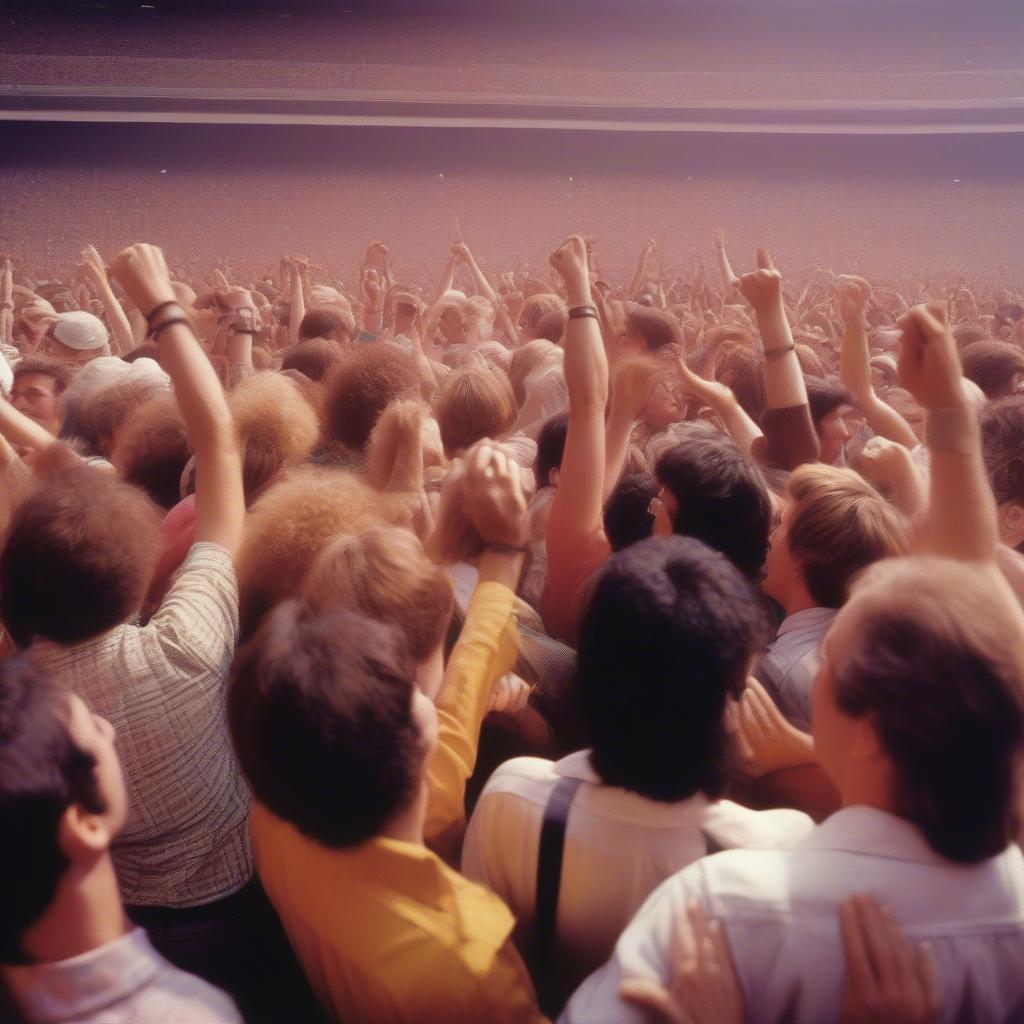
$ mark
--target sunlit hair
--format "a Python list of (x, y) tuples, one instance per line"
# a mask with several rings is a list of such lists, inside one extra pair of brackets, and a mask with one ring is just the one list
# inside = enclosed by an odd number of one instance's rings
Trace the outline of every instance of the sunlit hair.
[(998, 854), (1014, 840), (1018, 826), (1016, 786), (1024, 732), (1024, 642), (1018, 616), (984, 570), (941, 558), (916, 557), (884, 560), (868, 569), (854, 586), (845, 615), (861, 612), (852, 652), (843, 664), (832, 664), (836, 705), (846, 716), (867, 718), (893, 765), (893, 786), (898, 812), (919, 827), (935, 852), (958, 863), (974, 863)]
[(804, 343), (797, 343), (795, 353), (800, 364), (801, 371), (805, 376), (809, 375), (820, 378), (826, 377), (827, 371), (820, 355), (811, 345)]
[(550, 312), (565, 309), (565, 303), (558, 295), (550, 293), (539, 293), (530, 296), (525, 300), (518, 321), (520, 326), (531, 330), (535, 329), (541, 317)]
[(372, 488), (381, 491), (398, 491), (404, 489), (400, 484), (410, 473), (409, 459), (421, 459), (423, 468), (445, 465), (446, 461), (438, 427), (425, 405), (413, 400), (391, 402), (378, 421), (368, 441), (365, 478)]
[(173, 396), (163, 395), (151, 399), (138, 407), (128, 415), (117, 435), (111, 456), (111, 460), (123, 479), (140, 487), (163, 508), (170, 509), (180, 500), (180, 486), (182, 473), (191, 456), (186, 426)]
[(395, 399), (419, 396), (420, 389), (419, 375), (412, 357), (397, 346), (389, 344), (364, 345), (346, 355), (326, 383), (323, 416), (324, 441), (339, 442), (353, 450), (362, 451), (381, 413)]
[[(485, 543), (466, 513), (466, 461), (460, 458), (455, 460), (443, 483), (439, 508), (434, 532), (427, 545), (427, 550), (434, 559), (443, 564), (474, 560), (484, 551)], [(535, 489), (533, 471), (522, 468), (514, 459), (510, 463), (511, 470), (519, 472), (521, 485), (528, 501)]]
[(106, 456), (110, 454), (120, 429), (135, 410), (152, 398), (166, 393), (166, 389), (153, 380), (133, 374), (125, 374), (99, 391), (87, 393), (79, 404), (76, 412), (75, 431), (96, 453)]
[(545, 339), (537, 339), (514, 351), (509, 370), (509, 377), (517, 403), (522, 406), (526, 398), (525, 382), (527, 377), (542, 366), (561, 364), (564, 354), (562, 349)]
[(277, 373), (262, 372), (240, 383), (228, 396), (228, 405), (234, 419), (243, 458), (243, 481), (247, 505), (283, 470), (307, 459), (316, 445), (319, 435), (319, 420), (316, 412), (293, 382)]
[(961, 355), (964, 376), (979, 386), (989, 400), (994, 400), (1008, 395), (1013, 389), (1014, 374), (1024, 374), (1024, 352), (1016, 345), (999, 341), (981, 341), (969, 345), (962, 350)]
[(909, 527), (905, 517), (854, 471), (819, 464), (806, 464), (794, 470), (786, 487), (790, 500), (787, 539), (790, 551), (797, 560), (810, 595), (819, 606), (837, 608), (845, 602), (852, 578), (869, 564), (887, 557), (907, 554), (910, 549)]
[(517, 408), (513, 392), (507, 377), (498, 370), (465, 369), (450, 373), (442, 384), (434, 401), (434, 408), (446, 454), (450, 459), (482, 438), (500, 439), (510, 432), (516, 420)]
[(308, 568), (322, 549), (340, 534), (357, 533), (383, 523), (404, 526), (410, 523), (410, 514), (401, 499), (374, 491), (354, 475), (337, 470), (298, 467), (267, 489), (253, 505), (247, 517), (242, 545), (236, 562), (240, 588), (240, 622), (243, 636), (250, 636), (267, 610), (284, 599), (297, 595)]
[(560, 342), (564, 334), (568, 319), (567, 314), (563, 309), (559, 308), (548, 311), (541, 316), (533, 328), (538, 339), (545, 339), (556, 344)]
[(359, 534), (341, 537), (330, 543), (318, 556), (307, 575), (302, 596), (315, 613), (342, 607), (394, 626), (404, 633), (414, 661), (422, 662), (436, 650), (444, 638), (454, 605), (453, 590), (447, 573), (428, 558), (419, 540), (410, 531), (395, 527), (377, 527)]

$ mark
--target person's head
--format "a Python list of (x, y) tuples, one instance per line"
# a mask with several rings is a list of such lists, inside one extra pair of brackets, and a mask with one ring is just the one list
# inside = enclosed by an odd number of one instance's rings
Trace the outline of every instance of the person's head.
[(910, 550), (909, 526), (904, 516), (855, 472), (822, 464), (805, 464), (793, 472), (787, 483), (788, 502), (780, 525), (772, 534), (763, 587), (766, 593), (788, 610), (809, 600), (817, 607), (839, 608), (846, 600), (852, 580), (866, 566), (883, 558), (905, 554)]
[(393, 400), (417, 396), (420, 390), (419, 376), (412, 357), (397, 346), (389, 344), (368, 344), (346, 354), (325, 384), (326, 389), (323, 412), (324, 439), (328, 442), (338, 442), (355, 451), (363, 450), (380, 415)]
[(73, 370), (65, 363), (42, 356), (30, 355), (22, 358), (14, 369), (10, 400), (14, 407), (55, 435), (59, 432), (61, 417), (58, 402), (59, 397), (71, 382)]
[(0, 559), (0, 614), (16, 644), (26, 648), (36, 636), (67, 645), (86, 640), (128, 620), (141, 607), (156, 561), (159, 542), (159, 518), (152, 504), (139, 489), (122, 482), (109, 473), (83, 464), (69, 464), (48, 474), (13, 514)]
[(961, 353), (961, 360), (964, 376), (979, 386), (989, 401), (1004, 397), (1020, 389), (1024, 383), (1024, 351), (1016, 345), (1001, 341), (979, 341), (964, 348)]
[(618, 551), (652, 535), (654, 521), (649, 508), (661, 489), (657, 479), (649, 473), (636, 473), (622, 476), (606, 501), (603, 514), (604, 528), (613, 551)]
[(754, 587), (721, 555), (693, 538), (671, 537), (645, 539), (613, 555), (599, 573), (583, 614), (579, 635), (577, 684), (582, 717), (592, 744), (592, 765), (604, 784), (624, 788), (659, 801), (679, 801), (701, 791), (712, 799), (722, 794), (729, 747), (724, 718), (728, 699), (741, 693), (752, 657), (767, 637), (764, 607)]
[(683, 419), (686, 412), (685, 401), (680, 402), (677, 376), (671, 367), (666, 367), (653, 381), (648, 397), (641, 414), (642, 421), (653, 431), (660, 432)]
[(499, 371), (469, 368), (452, 372), (443, 381), (434, 402), (434, 409), (446, 454), (450, 459), (484, 437), (500, 439), (510, 432), (516, 420), (517, 410), (514, 394), (507, 377)]
[(556, 311), (565, 311), (565, 303), (558, 295), (551, 293), (536, 293), (526, 298), (518, 319), (518, 324), (523, 341), (527, 342), (541, 337), (537, 330), (538, 323), (546, 314)]
[(137, 346), (122, 357), (124, 362), (131, 363), (143, 358), (150, 359), (160, 365), (160, 350), (159, 346), (156, 342), (148, 341), (144, 341)]
[(136, 410), (159, 393), (162, 389), (160, 384), (145, 376), (128, 373), (98, 390), (87, 392), (77, 406), (74, 422), (76, 436), (86, 442), (91, 451), (106, 458), (110, 457), (118, 434), (125, 423)]
[(1024, 731), (1024, 650), (1018, 618), (983, 570), (940, 558), (917, 557), (885, 560), (867, 569), (825, 637), (822, 663), (812, 689), (812, 727), (817, 758), (845, 801), (865, 802), (865, 792), (880, 793), (883, 807), (915, 823), (937, 854), (960, 863), (974, 863), (1003, 851), (1017, 832), (1016, 777)]
[(747, 347), (738, 345), (734, 348), (722, 352), (716, 371), (716, 376), (719, 381), (729, 386), (741, 407), (757, 424), (768, 407), (764, 375), (763, 356)]
[(425, 759), (436, 744), (436, 717), (431, 702), (412, 684), (416, 669), (399, 630), (345, 609), (316, 614), (299, 601), (289, 601), (274, 610), (251, 641), (238, 651), (228, 691), (228, 718), (234, 749), (256, 800), (311, 839), (331, 849), (353, 846), (379, 835), (419, 794)]
[(60, 314), (50, 325), (47, 331), (47, 354), (57, 360), (73, 367), (82, 365), (98, 356), (110, 356), (108, 331), (102, 321), (92, 313), (76, 310)]
[(281, 366), (282, 370), (294, 369), (300, 371), (311, 380), (322, 381), (341, 360), (344, 352), (335, 341), (318, 337), (299, 343), (288, 350), (284, 356)]
[(669, 344), (682, 345), (683, 339), (679, 324), (673, 316), (655, 308), (636, 307), (627, 314), (624, 324), (618, 335), (618, 350), (620, 355), (648, 355)]
[(393, 325), (395, 334), (404, 334), (411, 330), (417, 319), (423, 307), (423, 302), (413, 293), (405, 291), (395, 292), (393, 298), (394, 308), (394, 318)]
[(854, 409), (855, 399), (848, 389), (837, 380), (830, 378), (825, 379), (808, 376), (805, 381), (811, 415), (821, 444), (821, 462), (828, 464), (834, 464), (842, 453), (845, 445), (852, 435), (847, 422)]
[(535, 372), (548, 368), (562, 367), (563, 361), (563, 352), (556, 345), (544, 339), (537, 339), (517, 349), (513, 352), (508, 373), (517, 402), (521, 407), (527, 398), (526, 381)]
[(1024, 395), (1006, 397), (994, 402), (983, 411), (980, 420), (984, 457), (993, 492), (998, 508), (1000, 539), (1004, 544), (1019, 550), (1024, 546)]
[(7, 838), (0, 845), (0, 875), (6, 882), (0, 889), (0, 963), (32, 963), (31, 929), (52, 905), (72, 866), (85, 869), (106, 854), (111, 842), (125, 824), (127, 796), (114, 743), (114, 730), (107, 721), (92, 714), (81, 699), (58, 685), (24, 655), (0, 661), (0, 832)]
[(655, 474), (661, 488), (655, 508), (654, 533), (660, 537), (673, 533), (697, 538), (722, 553), (750, 579), (759, 579), (767, 554), (772, 510), (768, 489), (760, 469), (732, 440), (712, 428), (696, 423), (676, 426), (678, 440), (658, 458)]
[(277, 373), (262, 372), (240, 383), (228, 396), (228, 403), (239, 439), (243, 460), (243, 483), (247, 506), (286, 469), (307, 459), (316, 445), (319, 435), (319, 420), (316, 412), (293, 381)]
[(337, 309), (324, 306), (315, 306), (306, 312), (299, 326), (299, 341), (303, 342), (316, 338), (328, 339), (340, 344), (348, 344), (354, 336), (354, 325)]
[(437, 323), (446, 346), (460, 345), (466, 342), (469, 328), (461, 295), (447, 294), (439, 301), (440, 306)]
[(346, 608), (395, 627), (403, 633), (411, 656), (417, 667), (417, 683), (429, 695), (439, 690), (443, 671), (443, 643), (454, 606), (453, 590), (448, 575), (427, 557), (419, 540), (412, 532), (401, 528), (380, 526), (356, 535), (343, 536), (331, 542), (319, 555), (310, 569), (303, 588), (303, 599), (316, 614), (334, 608)]
[(568, 319), (566, 311), (560, 307), (544, 313), (537, 321), (533, 331), (537, 339), (545, 339), (555, 344), (559, 344), (564, 334)]
[(111, 460), (123, 479), (140, 487), (162, 508), (171, 509), (180, 499), (181, 476), (191, 456), (187, 429), (174, 397), (170, 395), (162, 395), (150, 399), (137, 407), (124, 419), (115, 437)]
[(537, 435), (537, 455), (534, 469), (537, 488), (548, 486), (557, 486), (563, 457), (568, 428), (568, 413), (560, 413), (547, 420)]

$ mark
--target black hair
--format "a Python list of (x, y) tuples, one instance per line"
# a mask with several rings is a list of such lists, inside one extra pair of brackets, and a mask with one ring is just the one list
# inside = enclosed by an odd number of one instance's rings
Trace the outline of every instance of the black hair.
[(12, 964), (29, 962), (20, 942), (24, 933), (50, 906), (61, 878), (69, 864), (58, 842), (59, 823), (69, 805), (80, 804), (92, 814), (106, 810), (95, 775), (95, 757), (76, 746), (69, 733), (70, 706), (68, 694), (24, 655), (0, 661), (0, 836), (0, 880), (0, 962)]
[(675, 533), (699, 539), (726, 555), (750, 579), (759, 579), (767, 556), (771, 519), (771, 505), (766, 482), (760, 469), (731, 439), (705, 424), (685, 423), (674, 428), (679, 441), (661, 455), (656, 468), (657, 480), (672, 494), (679, 507), (672, 525)]
[(846, 386), (834, 379), (828, 379), (807, 375), (805, 382), (811, 416), (816, 428), (820, 430), (821, 421), (828, 415), (844, 405), (856, 406), (856, 399)]
[(416, 797), (423, 754), (421, 738), (412, 714), (415, 666), (400, 630), (339, 608), (316, 616), (300, 601), (290, 600), (277, 607), (237, 655), (228, 694), (228, 717), (233, 744), (241, 767), (258, 801), (304, 834), (325, 846), (338, 848), (356, 845), (378, 834), (386, 822)]
[(551, 470), (560, 468), (564, 454), (569, 418), (567, 412), (554, 415), (545, 422), (537, 436), (537, 453), (534, 465), (536, 484), (539, 489), (550, 484), (550, 474)]
[(604, 784), (624, 788), (654, 800), (675, 802), (701, 792), (714, 799), (723, 792), (730, 746), (724, 720), (727, 698), (741, 693), (752, 655), (767, 641), (767, 617), (759, 592), (726, 558), (692, 537), (647, 538), (612, 556), (598, 575), (579, 628), (577, 687), (581, 713), (592, 746), (591, 763)]
[(618, 551), (652, 535), (654, 518), (649, 511), (652, 499), (658, 495), (660, 487), (654, 476), (647, 472), (627, 475), (620, 479), (605, 504), (603, 516), (604, 528), (613, 551)]

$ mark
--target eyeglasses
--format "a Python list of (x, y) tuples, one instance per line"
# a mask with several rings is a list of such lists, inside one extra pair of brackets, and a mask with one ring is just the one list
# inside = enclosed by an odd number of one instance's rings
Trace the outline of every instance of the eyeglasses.
[(659, 496), (655, 496), (651, 500), (648, 506), (647, 511), (652, 517), (656, 517), (659, 511), (662, 507), (664, 503), (662, 498)]

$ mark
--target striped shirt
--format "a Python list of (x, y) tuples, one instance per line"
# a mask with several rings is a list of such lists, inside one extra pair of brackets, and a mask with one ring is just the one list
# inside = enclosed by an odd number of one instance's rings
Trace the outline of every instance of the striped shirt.
[(111, 850), (126, 904), (183, 907), (207, 904), (235, 892), (252, 877), (253, 868), (248, 833), (249, 792), (239, 772), (228, 737), (225, 712), (225, 686), (238, 634), (238, 586), (231, 555), (218, 545), (201, 541), (190, 548), (161, 606), (146, 626), (123, 625), (68, 648), (43, 639), (31, 648), (36, 661), (114, 726), (129, 799), (129, 820)]
[(837, 609), (815, 607), (798, 611), (784, 619), (775, 638), (753, 674), (765, 687), (787, 719), (799, 729), (810, 732), (811, 702), (811, 688), (820, 663), (820, 650), (822, 641), (837, 613)]

